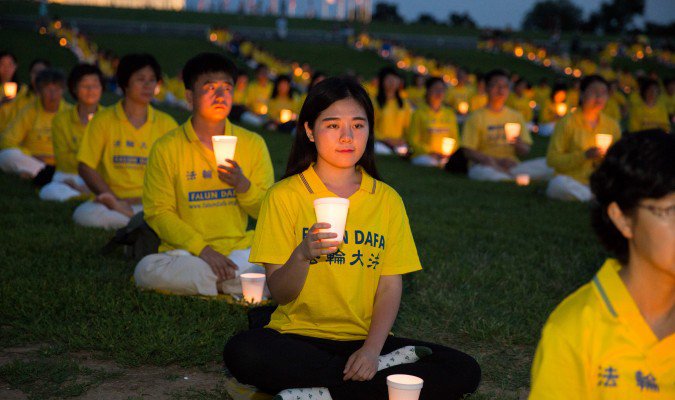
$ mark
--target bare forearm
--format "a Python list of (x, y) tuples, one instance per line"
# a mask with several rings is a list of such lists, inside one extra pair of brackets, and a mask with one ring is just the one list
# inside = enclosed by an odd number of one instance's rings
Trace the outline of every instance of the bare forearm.
[(102, 193), (111, 193), (113, 192), (97, 171), (83, 163), (81, 161), (78, 165), (78, 172), (89, 188), (94, 194), (98, 195)]
[(291, 255), (288, 260), (284, 265), (277, 269), (268, 276), (268, 286), (273, 297), (279, 304), (286, 304), (296, 299), (304, 286), (310, 267), (309, 260), (304, 259), (300, 251), (296, 248)]
[(379, 355), (394, 323), (399, 309), (402, 290), (402, 280), (400, 275), (382, 277), (376, 293), (371, 323), (368, 335), (363, 347), (369, 347), (375, 350)]

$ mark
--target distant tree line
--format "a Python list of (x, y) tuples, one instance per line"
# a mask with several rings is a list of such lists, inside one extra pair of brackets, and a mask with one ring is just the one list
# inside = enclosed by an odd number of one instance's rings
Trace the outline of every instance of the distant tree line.
[[(569, 0), (540, 0), (525, 14), (522, 24), (522, 30), (537, 30), (549, 32), (556, 32), (579, 31), (591, 33), (612, 34), (637, 31), (635, 19), (644, 14), (645, 0), (611, 0), (603, 1), (598, 9), (585, 18), (582, 9)], [(451, 12), (444, 21), (431, 13), (422, 13), (415, 22), (428, 25), (444, 25), (456, 27), (477, 28), (476, 21), (467, 13)], [(384, 2), (377, 2), (375, 8), (372, 19), (378, 21), (397, 23), (404, 23), (403, 18), (399, 15), (397, 5)], [(651, 22), (647, 22), (644, 29), (645, 33), (663, 36), (675, 36), (675, 23), (665, 24), (658, 24)]]

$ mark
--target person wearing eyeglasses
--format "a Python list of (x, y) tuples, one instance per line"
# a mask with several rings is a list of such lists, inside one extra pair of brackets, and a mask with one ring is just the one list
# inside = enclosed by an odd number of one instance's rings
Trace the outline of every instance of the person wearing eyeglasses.
[(671, 156), (675, 153), (675, 136), (659, 131), (645, 131), (624, 137), (611, 147), (603, 161), (591, 177), (590, 183), (595, 199), (591, 208), (591, 223), (600, 241), (613, 256), (606, 261), (591, 281), (566, 298), (552, 313), (545, 324), (532, 367), (530, 399), (675, 399), (675, 165)]

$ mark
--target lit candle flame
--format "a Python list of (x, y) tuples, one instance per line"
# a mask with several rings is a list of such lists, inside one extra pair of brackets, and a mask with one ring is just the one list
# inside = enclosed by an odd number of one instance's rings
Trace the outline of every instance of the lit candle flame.
[(567, 105), (564, 103), (560, 103), (556, 105), (556, 112), (559, 117), (560, 117), (564, 116), (567, 112)]
[(442, 152), (443, 156), (447, 157), (451, 155), (454, 149), (456, 141), (454, 138), (453, 138), (446, 137), (442, 139)]
[(17, 83), (13, 82), (8, 82), (3, 85), (4, 94), (6, 98), (12, 99), (16, 96), (18, 88), (18, 87)]
[(469, 109), (469, 104), (466, 102), (460, 102), (458, 105), (458, 110), (461, 114), (465, 114), (468, 113)]
[(279, 119), (281, 123), (286, 123), (292, 120), (293, 114), (291, 110), (286, 109), (282, 109), (280, 112), (280, 119)]

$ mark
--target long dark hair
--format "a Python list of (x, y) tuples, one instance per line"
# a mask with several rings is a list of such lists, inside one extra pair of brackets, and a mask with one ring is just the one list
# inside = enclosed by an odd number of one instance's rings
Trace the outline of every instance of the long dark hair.
[[(384, 80), (387, 75), (393, 75), (400, 78), (400, 76), (394, 68), (390, 67), (384, 67), (379, 71), (378, 76), (378, 89), (376, 99), (377, 102), (380, 107), (384, 107), (387, 99), (386, 98), (384, 87)], [(397, 89), (395, 95), (397, 102), (399, 108), (403, 108), (403, 101), (400, 95), (400, 89)]]
[(279, 75), (276, 79), (274, 83), (272, 92), (271, 99), (276, 99), (279, 94), (278, 88), (280, 83), (284, 81), (288, 83), (289, 87), (288, 98), (292, 100), (295, 93), (295, 89), (293, 86), (291, 78), (289, 75)]
[(375, 179), (381, 180), (375, 164), (374, 149), (374, 112), (372, 103), (367, 93), (357, 81), (349, 77), (332, 77), (324, 80), (314, 86), (310, 91), (303, 105), (298, 118), (297, 131), (288, 160), (286, 171), (282, 179), (286, 178), (304, 171), (313, 163), (317, 161), (317, 151), (315, 143), (309, 140), (305, 127), (305, 122), (309, 127), (314, 127), (317, 119), (321, 113), (337, 101), (348, 99), (354, 99), (365, 111), (369, 127), (369, 135), (364, 153), (356, 164)]

